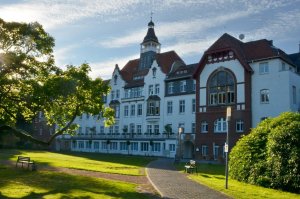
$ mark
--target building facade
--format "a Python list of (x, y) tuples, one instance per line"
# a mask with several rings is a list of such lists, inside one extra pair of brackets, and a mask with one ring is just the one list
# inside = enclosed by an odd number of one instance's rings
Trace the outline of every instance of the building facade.
[[(256, 126), (260, 121), (268, 117), (276, 117), (281, 113), (287, 111), (299, 111), (300, 107), (300, 84), (299, 67), (296, 62), (297, 55), (288, 55), (281, 50), (273, 46), (273, 42), (265, 39), (245, 43), (225, 33), (205, 52), (194, 74), (196, 81), (196, 132), (197, 132), (195, 141), (196, 155), (197, 159), (218, 160), (222, 161), (224, 158), (224, 145), (226, 141), (227, 130), (229, 135), (229, 150), (242, 135), (249, 133), (251, 128)], [(231, 107), (231, 114), (230, 121), (227, 122), (226, 115), (227, 107)]]
[[(151, 20), (148, 24), (148, 31), (140, 46), (140, 57), (129, 61), (121, 70), (117, 64), (112, 74), (111, 79), (107, 81), (111, 88), (111, 92), (105, 98), (105, 105), (115, 109), (115, 125), (105, 128), (103, 121), (96, 116), (85, 114), (75, 120), (79, 127), (76, 136), (62, 135), (57, 140), (57, 150), (67, 150), (87, 152), (112, 153), (151, 156), (157, 156), (187, 158), (194, 158), (202, 160), (224, 161), (224, 146), (226, 141), (227, 131), (229, 136), (229, 151), (241, 136), (246, 134), (262, 120), (268, 117), (275, 117), (286, 111), (300, 111), (300, 53), (288, 55), (273, 45), (272, 41), (264, 39), (250, 42), (243, 42), (225, 33), (205, 51), (199, 63), (187, 65), (174, 51), (161, 53), (161, 46), (154, 30), (154, 24)], [(229, 106), (231, 110), (230, 122), (226, 117), (226, 111)]]
[(140, 46), (140, 57), (134, 60), (130, 60), (121, 70), (117, 64), (108, 83), (111, 88), (111, 92), (106, 98), (105, 105), (109, 106), (115, 110), (115, 125), (105, 128), (103, 121), (95, 116), (85, 114), (77, 118), (74, 122), (80, 125), (76, 136), (71, 136), (63, 135), (58, 139), (59, 143), (56, 149), (60, 150), (63, 142), (65, 147), (69, 142), (70, 150), (75, 151), (113, 153), (152, 156), (176, 157), (176, 155), (182, 158), (194, 158), (194, 148), (195, 132), (196, 126), (195, 121), (196, 101), (195, 96), (196, 82), (192, 78), (196, 64), (186, 65), (176, 52), (172, 51), (161, 53), (161, 45), (159, 42), (154, 30), (154, 24), (151, 20), (148, 24), (148, 30), (146, 35)]

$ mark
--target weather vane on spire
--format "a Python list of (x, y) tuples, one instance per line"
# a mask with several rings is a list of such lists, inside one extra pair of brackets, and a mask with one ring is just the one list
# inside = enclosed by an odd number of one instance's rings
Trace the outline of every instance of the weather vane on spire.
[(154, 13), (151, 11), (150, 16), (152, 22), (152, 18)]

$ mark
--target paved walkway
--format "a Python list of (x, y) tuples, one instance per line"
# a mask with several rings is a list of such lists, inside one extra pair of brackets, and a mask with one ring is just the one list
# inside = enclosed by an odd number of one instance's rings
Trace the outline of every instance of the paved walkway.
[(175, 169), (172, 159), (159, 159), (150, 163), (147, 167), (147, 174), (149, 179), (153, 185), (161, 195), (163, 198), (174, 199), (221, 199), (230, 198), (222, 194), (197, 183), (187, 178), (185, 174), (181, 173)]

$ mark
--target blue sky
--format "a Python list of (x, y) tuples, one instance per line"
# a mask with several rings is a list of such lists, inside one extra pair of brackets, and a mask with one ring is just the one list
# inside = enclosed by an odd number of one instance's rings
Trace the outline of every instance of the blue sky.
[(101, 77), (105, 79), (111, 78), (111, 74), (116, 63), (121, 68), (131, 59), (139, 58), (140, 44), (146, 34), (151, 11), (153, 12), (153, 20), (155, 24), (155, 32), (162, 46), (161, 52), (175, 50), (188, 65), (199, 61), (204, 51), (225, 32), (237, 37), (241, 34), (245, 35), (244, 42), (265, 38), (274, 41), (274, 45), (289, 53), (299, 52), (300, 32), (300, 0), (97, 0), (28, 0), (24, 1), (6, 0), (0, 0), (0, 17), (6, 21), (32, 22), (37, 21), (42, 24), (47, 32), (54, 37), (56, 41), (55, 52), (56, 64), (63, 68), (68, 64), (79, 65), (84, 62), (89, 63), (92, 69), (91, 77)]

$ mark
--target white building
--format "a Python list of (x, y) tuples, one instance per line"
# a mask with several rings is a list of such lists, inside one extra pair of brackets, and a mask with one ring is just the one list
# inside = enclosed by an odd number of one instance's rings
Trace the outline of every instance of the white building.
[[(192, 158), (223, 161), (224, 155), (223, 147), (226, 140), (227, 128), (229, 132), (229, 145), (230, 149), (242, 135), (246, 134), (262, 120), (268, 117), (275, 117), (286, 111), (300, 111), (300, 53), (288, 55), (273, 45), (272, 41), (264, 39), (245, 43), (227, 34), (222, 35), (214, 44), (207, 49), (198, 64), (186, 65), (174, 51), (160, 53), (161, 47), (154, 31), (154, 24), (151, 20), (148, 25), (148, 31), (140, 47), (140, 57), (130, 61), (121, 69), (116, 65), (110, 80), (111, 92), (107, 97), (105, 105), (114, 108), (116, 123), (107, 129), (101, 120), (85, 114), (74, 121), (80, 126), (76, 136), (63, 136), (58, 139), (61, 148), (68, 148), (73, 151), (130, 154), (137, 155), (175, 157)], [(226, 109), (229, 105), (233, 111), (228, 127), (226, 120)]]
[[(72, 137), (68, 136), (62, 136), (60, 141), (69, 146), (72, 151), (130, 154), (136, 155), (155, 156), (175, 157), (176, 153), (182, 157), (187, 158), (192, 158), (194, 151), (195, 127), (195, 112), (196, 108), (195, 93), (195, 81), (191, 78), (197, 64), (191, 65), (186, 65), (178, 55), (173, 51), (160, 53), (160, 44), (154, 32), (154, 24), (151, 20), (148, 25), (148, 30), (140, 48), (140, 58), (130, 61), (121, 69), (116, 65), (110, 80), (108, 80), (111, 87), (111, 91), (106, 100), (106, 106), (114, 107), (116, 124), (108, 128), (104, 126), (103, 121), (89, 115), (84, 114), (82, 117), (76, 118), (75, 123), (79, 124), (78, 134)], [(179, 141), (178, 130), (180, 126), (182, 130)]]

